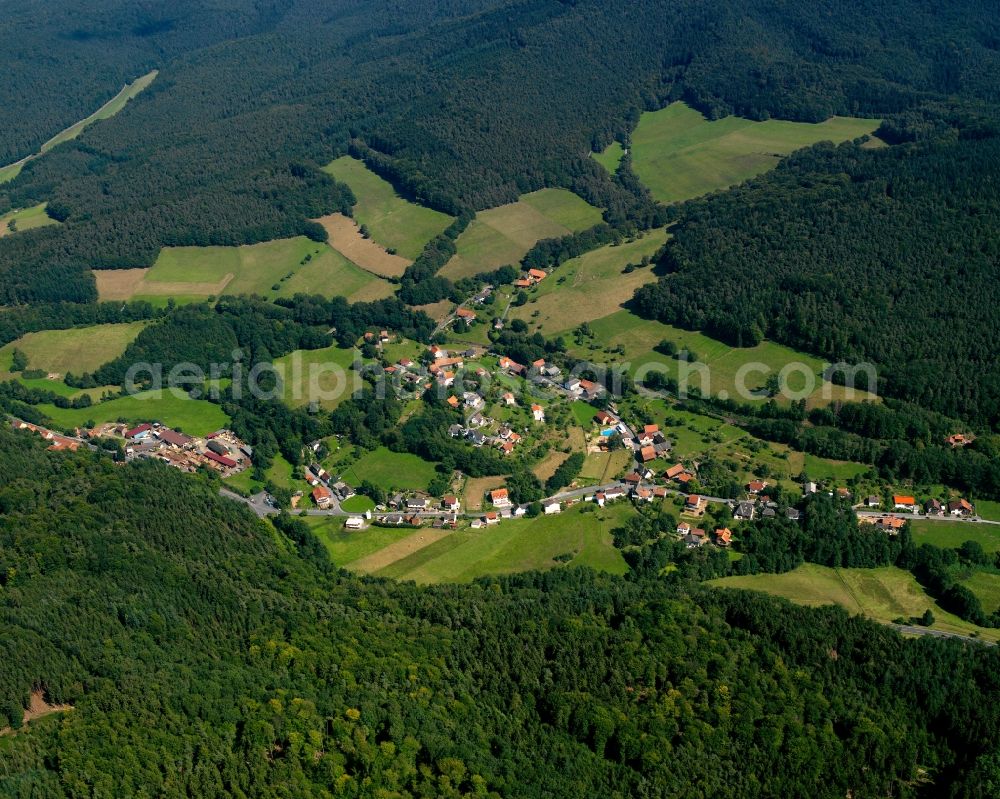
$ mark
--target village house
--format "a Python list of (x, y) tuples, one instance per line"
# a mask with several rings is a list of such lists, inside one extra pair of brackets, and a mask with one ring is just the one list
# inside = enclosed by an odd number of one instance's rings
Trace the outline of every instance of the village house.
[(664, 473), (664, 477), (669, 480), (676, 480), (681, 475), (685, 473), (685, 467), (681, 464), (678, 463), (668, 468)]
[(490, 498), (491, 504), (495, 507), (509, 507), (511, 504), (509, 497), (509, 491), (505, 488), (498, 488), (500, 489), (495, 489), (490, 492)]
[(609, 426), (615, 424), (615, 418), (605, 411), (600, 411), (594, 415), (594, 420), (598, 425), (605, 426)]
[(482, 518), (483, 522), (488, 526), (498, 524), (500, 521), (500, 517), (498, 513), (493, 511), (491, 511), (484, 514)]
[(447, 398), (446, 403), (453, 409), (457, 409), (460, 407), (460, 403), (458, 399), (455, 395), (451, 395)]
[(944, 511), (942, 503), (937, 499), (931, 499), (926, 505), (926, 514), (932, 516), (938, 516), (942, 515)]
[(618, 500), (628, 495), (626, 489), (620, 486), (615, 486), (606, 489), (604, 493), (607, 502)]
[(637, 501), (646, 502), (651, 502), (653, 498), (653, 491), (648, 488), (640, 486), (641, 487), (636, 488), (633, 496)]
[(872, 495), (866, 498), (865, 503), (866, 507), (871, 508), (876, 508), (880, 507), (881, 503), (881, 497), (874, 495)]
[(532, 268), (527, 270), (527, 273), (530, 278), (537, 282), (541, 282), (543, 280), (547, 277), (547, 273), (541, 269)]
[(816, 482), (805, 482), (803, 488), (803, 495), (813, 495), (818, 493), (818, 486)]
[(463, 308), (459, 308), (456, 312), (456, 317), (463, 320), (463, 321), (470, 322), (476, 319), (476, 313), (469, 309)]
[(513, 393), (508, 391), (501, 396), (501, 400), (503, 404), (508, 407), (512, 407), (516, 406), (516, 399)]
[(717, 528), (714, 532), (715, 543), (721, 547), (727, 547), (731, 544), (732, 536), (732, 531), (728, 528)]
[(461, 504), (459, 499), (453, 495), (445, 495), (442, 499), (441, 504), (443, 509), (453, 512), (459, 512)]
[(734, 512), (734, 518), (742, 520), (752, 520), (755, 515), (755, 508), (752, 502), (738, 502)]
[(953, 516), (962, 517), (968, 517), (974, 514), (974, 507), (966, 500), (964, 498), (948, 502), (948, 513)]
[(629, 473), (624, 476), (623, 481), (629, 486), (634, 487), (640, 484), (642, 480), (641, 475), (634, 471)]
[(688, 495), (685, 501), (685, 511), (692, 513), (703, 513), (707, 505), (707, 501), (702, 497), (698, 495)]
[(364, 524), (364, 518), (359, 516), (350, 516), (345, 520), (344, 525), (345, 529), (350, 530), (359, 530), (363, 528)]
[(535, 404), (531, 405), (531, 410), (533, 417), (534, 421), (539, 422), (545, 422), (545, 414), (544, 409), (542, 406)]
[(676, 529), (676, 533), (683, 536), (688, 534), (691, 530), (691, 525), (688, 523), (683, 521), (678, 524)]
[(333, 500), (333, 495), (330, 489), (321, 485), (315, 487), (312, 492), (312, 498), (316, 506), (321, 509), (329, 508)]
[(576, 378), (569, 378), (564, 384), (564, 388), (568, 391), (572, 393), (579, 392), (581, 385), (581, 381)]
[(464, 403), (467, 408), (474, 410), (479, 410), (485, 405), (485, 401), (482, 396), (475, 392), (464, 392), (463, 397)]
[(801, 515), (799, 510), (794, 508), (787, 508), (786, 511), (786, 517), (791, 521), (799, 521)]
[(945, 440), (947, 444), (954, 448), (962, 447), (966, 446), (974, 441), (974, 436), (959, 433), (948, 436)]
[(153, 433), (153, 425), (145, 423), (125, 432), (125, 438), (131, 441), (142, 441), (151, 437)]
[(748, 493), (752, 495), (758, 495), (767, 488), (768, 484), (766, 481), (752, 480), (746, 486)]
[(545, 515), (557, 514), (561, 512), (561, 505), (557, 500), (553, 500), (543, 504), (543, 510)]
[(580, 386), (581, 398), (588, 401), (597, 398), (603, 391), (603, 387), (593, 381), (582, 379), (580, 381)]
[(406, 500), (406, 508), (410, 513), (419, 512), (425, 512), (428, 508), (430, 501), (427, 497), (411, 497)]
[(905, 495), (893, 495), (893, 503), (894, 509), (908, 512), (917, 513), (919, 512), (919, 506), (913, 496)]
[(656, 459), (657, 457), (657, 453), (655, 447), (651, 446), (645, 446), (640, 449), (640, 458), (643, 463), (647, 463)]

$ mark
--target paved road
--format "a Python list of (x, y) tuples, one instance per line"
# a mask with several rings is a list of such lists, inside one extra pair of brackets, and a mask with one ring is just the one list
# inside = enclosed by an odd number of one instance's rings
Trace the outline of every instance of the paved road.
[(971, 636), (919, 626), (894, 624), (890, 624), (889, 626), (904, 634), (908, 634), (941, 638), (948, 638), (957, 639), (986, 646), (996, 646), (995, 643)]
[(931, 515), (916, 514), (892, 512), (885, 512), (857, 510), (858, 517), (891, 517), (914, 521), (912, 520), (947, 522), (960, 522), (970, 524), (1000, 525), (1000, 521), (987, 520), (977, 516), (968, 518), (961, 518), (948, 515), (935, 516)]

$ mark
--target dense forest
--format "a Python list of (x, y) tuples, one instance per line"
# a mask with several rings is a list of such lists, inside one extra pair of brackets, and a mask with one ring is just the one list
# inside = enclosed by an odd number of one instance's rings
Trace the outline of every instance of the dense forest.
[(1000, 244), (995, 233), (1000, 226), (1000, 137), (904, 145), (872, 151), (853, 146), (818, 146), (788, 159), (772, 173), (733, 190), (688, 203), (680, 211), (661, 265), (669, 275), (637, 292), (633, 305), (640, 314), (692, 329), (703, 330), (737, 346), (752, 346), (767, 337), (842, 363), (873, 362), (879, 370), (878, 392), (902, 398), (949, 415), (988, 425), (1000, 423), (1000, 370), (995, 347), (1000, 333), (1000, 283), (997, 279)]
[[(260, 796), (319, 795), (474, 796), (653, 796), (872, 795), (986, 797), (997, 791), (997, 649), (932, 639), (911, 641), (835, 609), (805, 609), (747, 592), (707, 592), (681, 581), (618, 578), (575, 569), (431, 589), (351, 577), (332, 568), (302, 522), (285, 516), (273, 529), (205, 483), (151, 462), (122, 467), (88, 453), (49, 454), (35, 437), (1, 430), (0, 452), (0, 715), (16, 729), (0, 736), (0, 794), (48, 797), (79, 795)], [(76, 709), (21, 725), (20, 714), (32, 690)]]
[[(997, 99), (999, 24), (985, 2), (969, 0), (933, 8), (908, 0), (852, 4), (848, 13), (829, 13), (813, 5), (757, 0), (748, 4), (607, 0), (494, 0), (325, 2), (301, 0), (246, 9), (248, 35), (164, 61), (158, 81), (126, 111), (30, 165), (0, 192), (0, 210), (47, 201), (66, 223), (62, 228), (0, 241), (1, 284), (19, 286), (0, 300), (87, 299), (88, 288), (71, 274), (86, 267), (148, 265), (160, 245), (175, 243), (233, 243), (303, 232), (306, 217), (338, 208), (332, 187), (324, 188), (315, 167), (354, 144), (379, 154), (385, 171), (413, 198), (453, 209), (490, 207), (545, 185), (566, 185), (586, 197), (628, 197), (587, 154), (630, 131), (640, 110), (684, 98), (712, 116), (730, 113), (814, 120), (833, 114), (911, 112), (948, 95), (972, 106)], [(59, 29), (40, 32), (32, 47), (59, 41)], [(18, 72), (15, 91), (30, 95), (31, 77)], [(9, 115), (0, 105), (0, 130)]]

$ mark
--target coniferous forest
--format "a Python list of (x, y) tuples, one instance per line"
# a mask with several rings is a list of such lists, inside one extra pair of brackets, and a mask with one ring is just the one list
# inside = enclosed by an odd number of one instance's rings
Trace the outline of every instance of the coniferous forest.
[[(11, 378), (0, 389), (0, 797), (709, 797), (998, 797), (1000, 789), (1000, 647), (931, 636), (912, 639), (834, 607), (805, 608), (752, 592), (708, 589), (700, 582), (725, 574), (789, 571), (806, 562), (834, 568), (900, 567), (946, 610), (983, 627), (1000, 621), (956, 576), (969, 563), (996, 571), (997, 557), (980, 546), (915, 546), (908, 530), (875, 539), (833, 494), (803, 502), (801, 521), (762, 518), (744, 525), (737, 558), (719, 546), (687, 550), (662, 503), (638, 510), (611, 533), (623, 577), (572, 567), (431, 588), (348, 573), (303, 520), (283, 512), (267, 521), (220, 493), (220, 479), (90, 450), (49, 452), (40, 437), (10, 430), (5, 414), (51, 425), (39, 406), (86, 408), (94, 399), (76, 390), (120, 390), (132, 363), (225, 363), (236, 349), (253, 366), (305, 349), (365, 347), (365, 335), (385, 328), (419, 349), (441, 340), (437, 321), (415, 306), (469, 297), (485, 280), (510, 284), (524, 267), (548, 268), (655, 227), (671, 226), (655, 275), (631, 300), (631, 311), (745, 347), (770, 339), (835, 361), (876, 363), (884, 404), (808, 406), (692, 398), (686, 406), (813, 457), (857, 461), (888, 482), (918, 481), (1000, 500), (1000, 374), (1000, 18), (993, 0), (871, 0), (704, 2), (693, 0), (96, 0), (35, 3), (0, 1), (0, 167), (17, 162), (153, 68), (158, 77), (120, 113), (33, 160), (0, 188), (0, 214), (41, 205), (54, 224), (0, 236), (0, 347), (31, 333), (110, 323), (146, 323), (120, 356), (61, 376), (63, 394)], [(204, 303), (98, 302), (94, 270), (150, 266), (164, 247), (247, 244), (294, 236), (327, 239), (316, 217), (360, 208), (353, 191), (320, 168), (350, 152), (405, 198), (455, 217), (399, 276), (394, 297), (351, 304), (341, 296), (223, 297)], [(408, 403), (372, 393), (381, 369), (368, 354), (363, 392), (326, 411), (247, 396), (231, 372), (217, 401), (262, 476), (279, 460), (297, 469), (320, 438), (436, 463), (435, 479), (505, 475), (512, 501), (532, 504), (576, 479), (586, 459), (576, 451), (543, 480), (526, 465), (453, 437), (461, 413), (429, 394)], [(713, 121), (729, 116), (814, 122), (836, 115), (882, 118), (876, 141), (815, 145), (741, 186), (669, 207), (655, 203), (625, 157), (613, 175), (592, 157), (616, 141), (627, 150), (641, 114), (683, 100)], [(603, 211), (600, 224), (536, 242), (521, 262), (453, 282), (439, 275), (478, 212), (544, 187), (565, 187)], [(574, 367), (568, 336), (542, 334), (517, 317), (489, 337), (495, 355)], [(733, 471), (705, 462), (698, 478), (728, 498), (744, 492)], [(945, 438), (968, 425), (975, 441), (952, 449)], [(43, 701), (60, 711), (23, 721), (24, 710)]]
[(808, 610), (745, 592), (715, 592), (651, 576), (622, 579), (577, 569), (430, 589), (348, 576), (331, 565), (301, 522), (285, 516), (272, 530), (243, 507), (218, 496), (216, 487), (152, 462), (124, 469), (88, 453), (48, 454), (36, 437), (0, 430), (0, 619), (1, 724), (20, 725), (21, 708), (32, 691), (76, 708), (1, 737), (0, 795), (11, 796), (577, 796), (919, 796), (931, 775), (933, 796), (988, 797), (996, 792), (998, 649), (929, 638), (914, 641), (835, 609)]

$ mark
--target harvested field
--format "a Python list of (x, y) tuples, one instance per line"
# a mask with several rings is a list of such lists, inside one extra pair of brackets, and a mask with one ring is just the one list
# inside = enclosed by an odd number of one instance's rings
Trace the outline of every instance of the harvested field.
[(363, 573), (374, 573), (433, 544), (452, 533), (448, 531), (423, 528), (416, 531), (411, 535), (371, 554), (349, 564), (345, 567), (353, 571)]
[(360, 267), (380, 277), (400, 277), (412, 261), (397, 255), (391, 255), (377, 243), (370, 239), (366, 239), (361, 235), (359, 227), (355, 221), (336, 212), (316, 220), (327, 230), (329, 237), (329, 245)]

